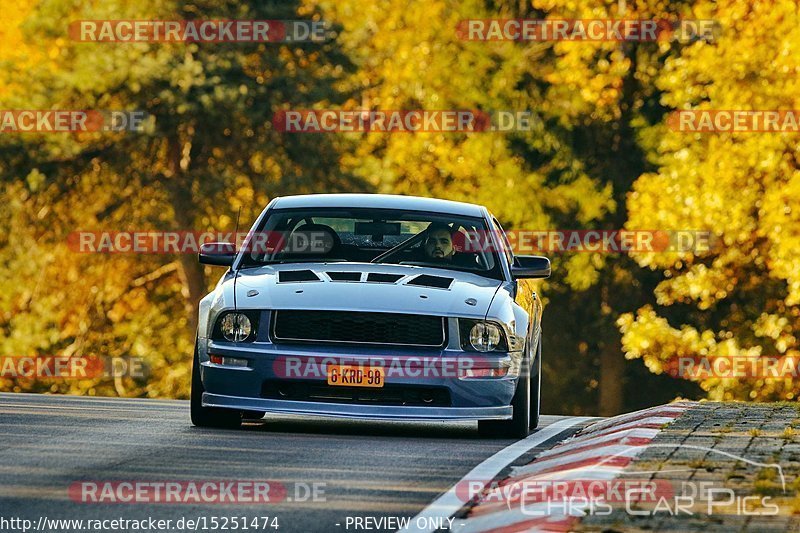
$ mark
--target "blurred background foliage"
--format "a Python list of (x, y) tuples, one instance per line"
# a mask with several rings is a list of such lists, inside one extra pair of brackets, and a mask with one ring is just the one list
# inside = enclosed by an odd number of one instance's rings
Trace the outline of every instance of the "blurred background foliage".
[[(440, 0), (367, 2), (358, 0), (81, 2), (77, 0), (26, 0), (5, 6), (0, 48), (0, 109), (142, 109), (156, 118), (146, 133), (18, 134), (0, 136), (0, 355), (88, 355), (141, 357), (148, 363), (146, 378), (41, 381), (0, 379), (0, 390), (187, 398), (197, 303), (222, 273), (199, 265), (194, 255), (80, 254), (67, 247), (67, 235), (80, 230), (234, 230), (238, 211), (247, 228), (272, 196), (318, 192), (383, 192), (437, 197), (486, 204), (508, 229), (688, 229), (712, 231), (719, 245), (704, 253), (554, 255), (554, 276), (540, 287), (546, 300), (543, 410), (567, 414), (611, 414), (671, 400), (675, 397), (756, 400), (793, 400), (800, 391), (800, 380), (675, 379), (663, 373), (673, 359), (685, 355), (799, 355), (800, 304), (800, 164), (796, 134), (691, 134), (668, 129), (667, 116), (676, 109), (800, 109), (800, 31), (795, 0), (600, 1), (549, 0), (515, 1)], [(269, 122), (276, 111), (294, 108), (528, 110), (534, 117), (531, 132), (465, 134), (450, 133), (301, 135), (276, 133)], [(324, 43), (82, 43), (69, 40), (67, 24), (80, 19), (320, 19), (331, 22), (336, 38)], [(648, 19), (716, 19), (723, 30), (716, 42), (472, 42), (458, 39), (457, 22), (470, 18), (624, 18)]]

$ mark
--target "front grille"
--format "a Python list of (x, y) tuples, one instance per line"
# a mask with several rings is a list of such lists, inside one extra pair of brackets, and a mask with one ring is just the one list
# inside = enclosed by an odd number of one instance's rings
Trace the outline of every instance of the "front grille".
[(381, 388), (370, 388), (330, 386), (323, 382), (267, 380), (263, 384), (261, 392), (261, 398), (282, 400), (375, 405), (427, 406), (436, 407), (451, 407), (451, 400), (449, 390), (443, 387), (399, 385), (388, 384)]
[(335, 343), (347, 343), (433, 347), (441, 347), (446, 343), (444, 321), (443, 317), (386, 313), (329, 311), (280, 310), (273, 313), (272, 335), (274, 340), (289, 342)]

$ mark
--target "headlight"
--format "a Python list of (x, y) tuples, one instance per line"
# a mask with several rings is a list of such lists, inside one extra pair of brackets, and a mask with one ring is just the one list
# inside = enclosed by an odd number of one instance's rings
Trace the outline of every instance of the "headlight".
[(229, 313), (222, 318), (221, 325), (221, 330), (226, 340), (234, 342), (242, 342), (250, 336), (252, 329), (251, 323), (249, 319), (246, 315), (239, 313)]
[(500, 342), (501, 334), (500, 329), (493, 324), (485, 323), (477, 323), (471, 328), (469, 341), (472, 347), (481, 352), (485, 352), (494, 350)]
[(461, 348), (465, 350), (482, 352), (501, 351), (507, 351), (507, 344), (503, 330), (499, 325), (490, 322), (482, 321), (460, 319)]
[(255, 341), (258, 321), (258, 314), (254, 312), (228, 312), (220, 316), (217, 321), (212, 338), (220, 340), (224, 339), (230, 342), (248, 342)]

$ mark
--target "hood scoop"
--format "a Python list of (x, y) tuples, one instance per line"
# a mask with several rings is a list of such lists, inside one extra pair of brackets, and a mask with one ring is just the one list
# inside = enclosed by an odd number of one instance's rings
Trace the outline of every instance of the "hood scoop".
[(394, 283), (404, 277), (404, 274), (377, 273), (369, 273), (367, 277), (367, 282), (382, 283)]
[(418, 276), (405, 284), (409, 285), (441, 289), (447, 289), (450, 287), (454, 280), (453, 278), (438, 276), (424, 274)]
[(332, 281), (351, 281), (356, 282), (360, 281), (361, 277), (361, 272), (353, 271), (345, 271), (341, 272), (325, 272)]
[[(329, 277), (331, 281), (335, 281), (358, 282), (362, 281), (362, 272), (352, 271), (328, 271), (324, 273)], [(368, 273), (364, 281), (370, 283), (386, 283), (393, 284), (404, 277), (404, 274), (380, 273)]]
[[(322, 276), (314, 271), (307, 269), (299, 270), (282, 270), (278, 272), (277, 283), (317, 282), (325, 281), (338, 282), (360, 282), (373, 283), (394, 284), (407, 276), (403, 274), (380, 272), (367, 273), (365, 277), (363, 272), (357, 271), (324, 271)], [(449, 289), (454, 282), (454, 278), (427, 274), (420, 274), (408, 281), (404, 285), (441, 289)]]
[(320, 279), (313, 271), (305, 269), (306, 270), (294, 270), (280, 271), (278, 274), (278, 283), (297, 282), (322, 281)]

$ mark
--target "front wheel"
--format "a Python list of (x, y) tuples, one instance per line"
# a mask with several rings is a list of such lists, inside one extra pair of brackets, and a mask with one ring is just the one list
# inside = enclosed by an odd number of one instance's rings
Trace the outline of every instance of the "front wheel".
[(478, 428), (481, 436), (489, 438), (499, 438), (504, 437), (523, 438), (527, 437), (532, 419), (531, 408), (531, 374), (524, 363), (511, 404), (513, 409), (513, 414), (511, 420), (483, 420), (478, 422)]
[(238, 428), (241, 424), (241, 413), (235, 410), (205, 407), (202, 404), (202, 397), (204, 390), (201, 378), (199, 357), (197, 349), (197, 342), (196, 340), (193, 361), (190, 403), (191, 421), (196, 426), (203, 427), (226, 428)]
[(529, 427), (531, 430), (537, 428), (539, 424), (540, 412), (541, 373), (542, 361), (541, 350), (542, 340), (540, 335), (538, 340), (535, 360), (531, 368), (531, 374), (530, 413), (530, 420)]

